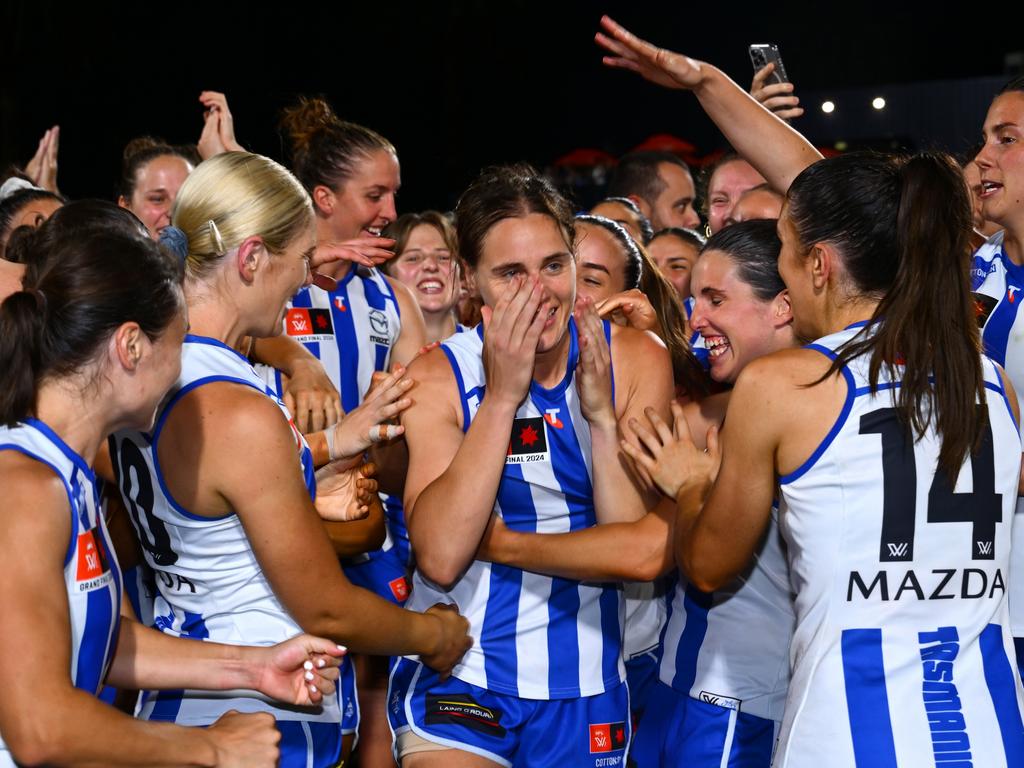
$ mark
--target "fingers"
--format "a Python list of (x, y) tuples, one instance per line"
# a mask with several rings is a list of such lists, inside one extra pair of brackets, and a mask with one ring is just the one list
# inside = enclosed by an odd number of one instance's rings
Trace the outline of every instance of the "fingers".
[(789, 120), (801, 116), (805, 113), (803, 108), (797, 107), (798, 108), (786, 109), (781, 109), (773, 110), (774, 114), (784, 120)]
[[(284, 393), (282, 400), (291, 415), (292, 415), (293, 421), (298, 417), (295, 399), (294, 395), (289, 391)], [(296, 424), (297, 428), (298, 424)]]
[(651, 457), (656, 460), (660, 457), (663, 445), (656, 434), (653, 433), (636, 418), (630, 418), (628, 423), (630, 428), (641, 445)]
[(295, 398), (295, 410), (293, 413), (293, 419), (298, 430), (303, 434), (307, 434), (310, 430), (311, 422), (310, 413), (309, 394), (305, 391), (299, 391)]
[(627, 440), (620, 440), (620, 446), (623, 451), (633, 462), (634, 466), (644, 479), (647, 485), (654, 487), (655, 485), (652, 478), (657, 466), (657, 461), (643, 450)]
[(754, 91), (757, 91), (764, 87), (764, 84), (767, 78), (774, 70), (774, 63), (770, 62), (756, 72), (752, 81), (751, 90), (751, 94), (756, 96)]
[(375, 443), (390, 440), (404, 434), (404, 426), (400, 425), (382, 424), (378, 424), (370, 427), (368, 431), (368, 437), (371, 443)]
[(327, 420), (324, 407), (314, 407), (310, 410), (309, 431), (312, 432), (319, 432), (325, 429)]
[(673, 418), (673, 433), (676, 440), (681, 439), (684, 433), (689, 434), (689, 428), (685, 416), (684, 411), (678, 400), (673, 399), (670, 405)]
[(676, 441), (668, 426), (658, 413), (652, 408), (649, 407), (645, 409), (645, 414), (658, 436), (661, 446)]
[(707, 453), (718, 461), (721, 457), (721, 448), (720, 444), (719, 427), (716, 425), (712, 425), (707, 432)]

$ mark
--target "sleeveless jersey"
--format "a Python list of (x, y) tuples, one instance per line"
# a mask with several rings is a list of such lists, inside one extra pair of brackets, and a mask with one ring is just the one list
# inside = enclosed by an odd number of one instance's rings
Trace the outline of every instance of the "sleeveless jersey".
[[(1003, 366), (1019, 397), (1024, 390), (1024, 314), (1018, 312), (1024, 289), (1024, 266), (1017, 266), (1007, 257), (1003, 248), (1003, 231), (992, 235), (974, 254), (971, 275), (974, 294), (986, 354)], [(1024, 566), (1010, 569), (1009, 598), (1011, 628), (1015, 636), (1024, 638)], [(1017, 504), (1017, 516), (1012, 536), (1012, 556), (1018, 563), (1024, 563), (1024, 499)]]
[[(14, 427), (0, 427), (0, 450), (14, 450), (46, 465), (62, 480), (69, 504), (70, 534), (64, 558), (64, 580), (69, 609), (70, 651), (70, 676), (73, 686), (95, 697), (100, 692), (115, 650), (119, 629), (121, 590), (120, 572), (102, 515), (96, 477), (86, 462), (43, 422), (29, 417)], [(15, 765), (0, 736), (0, 765)], [(9, 510), (9, 514), (33, 514), (33, 509)]]
[[(198, 516), (172, 498), (158, 459), (159, 438), (173, 408), (187, 393), (212, 382), (231, 382), (247, 386), (273, 397), (246, 359), (234, 350), (214, 339), (188, 334), (183, 345), (181, 376), (159, 411), (152, 434), (128, 431), (114, 435), (114, 465), (121, 494), (128, 508), (147, 561), (155, 573), (158, 592), (154, 607), (156, 628), (170, 635), (241, 645), (269, 646), (300, 633), (301, 629), (277, 599), (252, 550), (241, 521), (234, 512), (218, 518)], [(277, 719), (341, 722), (337, 696), (326, 697), (323, 707), (282, 707), (251, 691), (214, 692), (179, 690), (147, 695), (140, 712), (141, 718), (195, 725), (208, 724), (228, 710), (271, 712)], [(311, 451), (293, 425), (296, 447), (296, 471), (302, 471), (311, 497), (316, 493)], [(286, 420), (288, 416), (283, 404), (274, 398)]]
[[(841, 369), (848, 388), (843, 409), (823, 442), (802, 466), (780, 479), (784, 505), (781, 519), (796, 596), (796, 626), (792, 649), (793, 673), (776, 764), (785, 767), (930, 765), (999, 768), (1024, 765), (1024, 692), (1014, 666), (1006, 596), (1011, 528), (1017, 492), (1021, 442), (998, 374), (990, 359), (983, 358), (986, 399), (987, 426), (979, 449), (963, 466), (954, 484), (937, 467), (939, 442), (933, 429), (914, 441), (907, 440), (893, 406), (900, 379), (883, 368), (875, 395), (870, 392), (866, 354)], [(834, 359), (837, 348), (865, 331), (861, 324), (821, 339), (808, 347)]]
[(789, 679), (789, 654), (795, 619), (789, 573), (774, 508), (771, 522), (753, 561), (744, 573), (727, 586), (707, 594), (678, 579), (676, 584), (663, 634), (659, 680), (680, 693), (703, 701), (776, 721), (782, 719)]
[[(589, 584), (532, 573), (513, 567), (476, 561), (448, 592), (415, 573), (409, 609), (423, 610), (438, 602), (454, 603), (468, 620), (474, 644), (451, 674), (463, 681), (499, 693), (530, 699), (566, 699), (598, 694), (614, 688), (625, 678), (621, 656), (622, 602), (617, 585)], [(528, 395), (516, 413), (507, 457), (493, 508), (511, 530), (552, 533), (583, 529), (597, 524), (593, 503), (591, 441), (589, 427), (581, 412), (574, 374), (579, 352), (575, 323), (569, 323), (570, 347), (565, 378), (550, 390), (532, 381)], [(462, 404), (464, 429), (468, 429), (485, 394), (485, 378), (482, 360), (482, 325), (475, 332), (456, 334), (441, 344), (454, 372)]]
[(377, 269), (352, 265), (335, 290), (328, 292), (315, 286), (304, 287), (293, 299), (285, 316), (285, 332), (305, 345), (320, 361), (341, 395), (343, 409), (347, 413), (359, 405), (370, 386), (373, 372), (389, 370), (391, 351), (400, 334), (401, 322), (397, 298), (392, 287)]

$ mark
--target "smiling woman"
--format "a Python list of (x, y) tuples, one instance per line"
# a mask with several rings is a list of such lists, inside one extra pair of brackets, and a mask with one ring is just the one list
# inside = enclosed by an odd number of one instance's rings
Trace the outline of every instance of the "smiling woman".
[[(652, 500), (623, 470), (618, 451), (618, 424), (647, 407), (664, 412), (673, 391), (666, 349), (652, 335), (600, 321), (590, 300), (575, 312), (577, 226), (567, 202), (529, 167), (486, 170), (462, 196), (456, 210), (459, 246), (470, 280), (484, 300), (483, 323), (475, 331), (457, 334), (412, 364), (409, 374), (417, 379), (416, 402), (403, 415), (410, 455), (404, 506), (417, 559), (411, 607), (441, 602), (457, 606), (470, 618), (475, 644), (447, 681), (411, 659), (401, 659), (392, 676), (389, 700), (405, 700), (405, 707), (389, 708), (400, 760), (414, 754), (419, 766), (447, 765), (457, 758), (462, 765), (579, 763), (580, 736), (593, 723), (621, 724), (609, 734), (608, 756), (621, 758), (629, 738), (629, 713), (620, 650), (619, 589), (553, 577), (477, 560), (477, 548), (494, 513), (515, 530), (588, 528), (599, 521), (639, 519)], [(455, 697), (477, 711), (493, 712), (484, 730), (437, 707), (438, 696)]]

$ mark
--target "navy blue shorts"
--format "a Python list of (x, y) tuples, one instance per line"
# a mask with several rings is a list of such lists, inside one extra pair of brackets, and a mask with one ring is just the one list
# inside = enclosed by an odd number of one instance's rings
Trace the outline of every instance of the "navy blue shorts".
[(479, 755), (509, 768), (550, 765), (566, 768), (598, 768), (624, 766), (631, 737), (628, 690), (624, 683), (602, 694), (575, 699), (531, 700), (492, 692), (454, 678), (440, 682), (436, 673), (420, 663), (402, 658), (393, 668), (389, 683), (388, 702), (389, 723), (397, 736), (408, 729), (427, 741)]
[(306, 768), (310, 766), (317, 768), (332, 768), (338, 764), (341, 758), (342, 734), (337, 723), (327, 723), (303, 721), (290, 721), (278, 720), (276, 724), (281, 734), (279, 768)]
[(632, 762), (639, 768), (769, 768), (777, 737), (778, 725), (775, 721), (696, 699), (678, 692), (659, 680), (651, 692), (644, 715), (640, 720), (630, 757)]

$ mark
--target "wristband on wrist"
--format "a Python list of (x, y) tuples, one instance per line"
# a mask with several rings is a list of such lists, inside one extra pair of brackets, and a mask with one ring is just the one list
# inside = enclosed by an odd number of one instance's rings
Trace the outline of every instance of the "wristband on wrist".
[(329, 460), (334, 461), (338, 459), (339, 457), (336, 453), (334, 445), (334, 438), (338, 423), (335, 423), (328, 427), (324, 431), (324, 435), (327, 445)]

